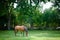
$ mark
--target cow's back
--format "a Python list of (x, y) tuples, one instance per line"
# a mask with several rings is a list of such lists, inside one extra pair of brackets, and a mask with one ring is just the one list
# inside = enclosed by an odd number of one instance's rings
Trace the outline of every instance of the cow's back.
[(24, 26), (15, 26), (15, 30), (25, 31), (24, 30)]

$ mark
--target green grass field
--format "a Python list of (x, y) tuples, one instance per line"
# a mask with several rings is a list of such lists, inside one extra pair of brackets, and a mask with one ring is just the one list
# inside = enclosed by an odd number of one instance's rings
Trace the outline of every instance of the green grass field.
[(9, 31), (5, 30), (7, 31), (0, 31), (0, 40), (60, 40), (60, 31), (47, 31), (35, 30), (31, 31), (33, 30), (29, 31), (29, 36), (28, 37), (24, 36), (21, 35), (19, 31), (17, 34), (17, 36), (14, 35), (14, 31)]

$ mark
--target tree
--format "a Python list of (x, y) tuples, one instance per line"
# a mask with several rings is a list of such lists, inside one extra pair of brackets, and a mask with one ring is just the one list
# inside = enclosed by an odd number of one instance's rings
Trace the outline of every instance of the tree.
[(1, 12), (1, 16), (7, 15), (8, 19), (7, 17), (8, 21), (8, 29), (10, 29), (10, 25), (11, 19), (11, 14), (13, 6), (13, 3), (16, 1), (14, 0), (0, 0), (1, 5), (0, 3), (1, 7), (0, 5), (1, 10), (0, 8)]

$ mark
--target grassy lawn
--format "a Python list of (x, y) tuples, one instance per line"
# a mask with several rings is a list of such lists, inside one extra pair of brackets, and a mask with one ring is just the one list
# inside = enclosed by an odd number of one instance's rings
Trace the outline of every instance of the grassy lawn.
[(20, 36), (20, 32), (18, 32), (16, 37), (14, 34), (14, 31), (9, 31), (5, 30), (7, 31), (0, 31), (0, 40), (60, 40), (60, 31), (47, 31), (35, 30), (30, 30), (29, 32), (29, 36), (28, 37), (24, 36), (24, 38), (21, 34)]

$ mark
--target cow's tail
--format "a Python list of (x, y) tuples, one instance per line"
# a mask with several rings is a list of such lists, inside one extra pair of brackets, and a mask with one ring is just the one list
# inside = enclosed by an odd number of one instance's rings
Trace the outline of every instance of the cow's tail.
[(16, 37), (16, 30), (14, 26), (14, 33)]

